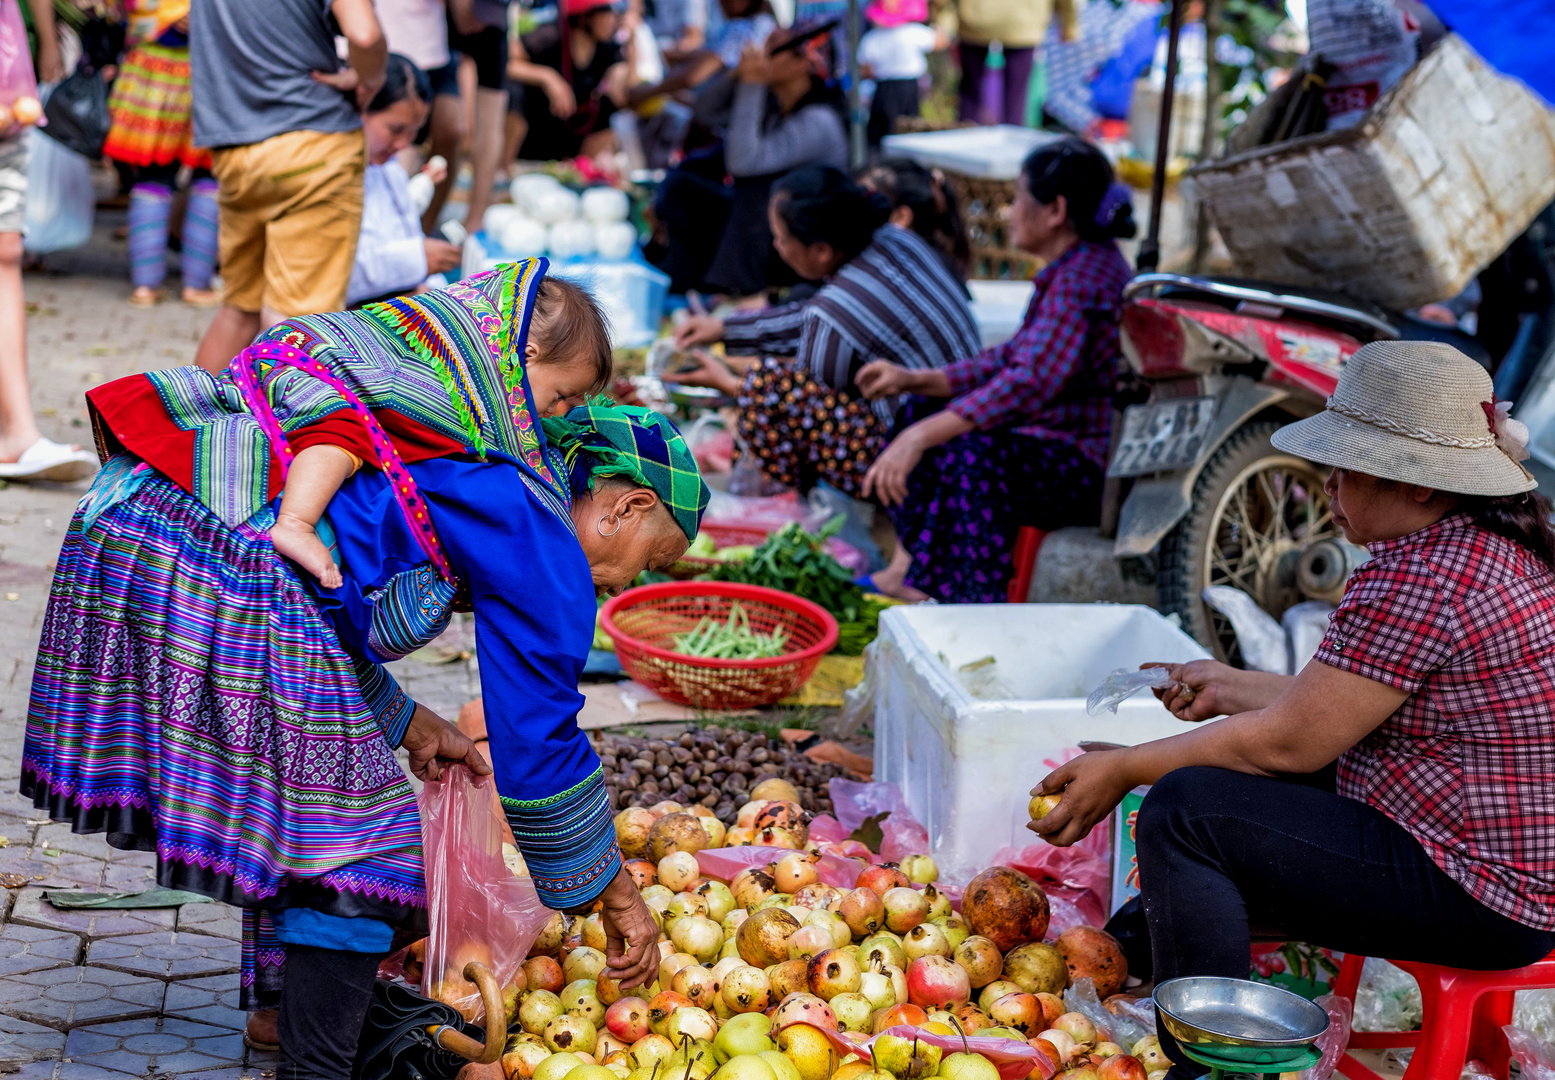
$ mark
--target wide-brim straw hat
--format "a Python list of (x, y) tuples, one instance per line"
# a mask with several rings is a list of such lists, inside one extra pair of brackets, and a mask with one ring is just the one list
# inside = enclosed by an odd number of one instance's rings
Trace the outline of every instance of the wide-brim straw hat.
[[(1460, 494), (1493, 497), (1527, 492), (1538, 485), (1532, 475), (1497, 443), (1497, 415), (1491, 378), (1481, 366), (1449, 344), (1425, 341), (1381, 341), (1364, 345), (1347, 362), (1324, 412), (1279, 429), (1271, 438), (1276, 448), (1320, 463), (1383, 478)], [(1504, 417), (1502, 442), (1526, 457), (1526, 451), (1506, 439)]]

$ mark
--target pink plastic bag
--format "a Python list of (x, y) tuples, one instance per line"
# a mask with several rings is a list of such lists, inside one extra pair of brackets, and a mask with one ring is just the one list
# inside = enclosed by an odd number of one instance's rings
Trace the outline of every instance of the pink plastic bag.
[(29, 50), (28, 39), (18, 3), (0, 3), (0, 104), (10, 105), (23, 96), (37, 98), (38, 90)]
[(966, 1050), (980, 1054), (995, 1065), (1002, 1080), (1024, 1080), (1037, 1068), (1042, 1076), (1050, 1079), (1057, 1071), (1056, 1063), (1050, 1062), (1046, 1056), (1027, 1043), (1015, 1040), (992, 1037), (969, 1036), (964, 1039), (958, 1036), (942, 1036), (910, 1025), (897, 1025), (860, 1042), (855, 1042), (834, 1031), (822, 1031), (840, 1054), (854, 1053), (867, 1060), (870, 1056), (870, 1049), (881, 1036), (890, 1035), (940, 1047), (946, 1056)]
[(1299, 1074), (1299, 1080), (1329, 1080), (1347, 1049), (1350, 1037), (1353, 1012), (1353, 1003), (1349, 998), (1327, 993), (1314, 999), (1314, 1003), (1325, 1009), (1330, 1019), (1330, 1026), (1318, 1040), (1317, 1045), (1322, 1052), (1322, 1057), (1317, 1064)]
[[(1056, 902), (1062, 900), (1078, 911), (1080, 924), (1102, 926), (1107, 920), (1111, 873), (1107, 859), (1078, 845), (1066, 848), (1056, 847), (1043, 841), (1020, 848), (1006, 847), (995, 853), (991, 864), (1010, 866), (1035, 879), (1055, 905), (1054, 922), (1059, 922)], [(1049, 932), (1055, 935), (1067, 926)]]
[(884, 813), (889, 815), (880, 823), (883, 835), (879, 853), (882, 860), (896, 862), (908, 855), (929, 852), (929, 838), (926, 828), (917, 821), (908, 807), (900, 790), (894, 783), (853, 781), (834, 777), (829, 783), (829, 792), (837, 821), (851, 834), (868, 818)]
[(478, 780), (465, 765), (449, 767), (440, 780), (426, 782), (418, 799), (421, 813), (430, 930), (422, 983), (423, 993), (453, 1006), (474, 1023), (485, 1014), (478, 988), (462, 976), (469, 961), (479, 961), (491, 970), (501, 988), (514, 984), (530, 947), (552, 914), (541, 902), (528, 878), (516, 878), (502, 859), (502, 824), (486, 785), (493, 782), (489, 777)]

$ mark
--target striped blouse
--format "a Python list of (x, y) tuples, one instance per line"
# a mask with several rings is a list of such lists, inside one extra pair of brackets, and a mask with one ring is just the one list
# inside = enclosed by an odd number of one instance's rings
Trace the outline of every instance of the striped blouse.
[[(869, 246), (840, 269), (817, 293), (803, 301), (726, 317), (723, 343), (729, 355), (793, 356), (818, 382), (837, 390), (852, 389), (859, 368), (873, 359), (886, 359), (913, 369), (939, 368), (979, 352), (982, 342), (963, 288), (933, 248), (913, 231), (888, 225), (877, 230)], [(896, 399), (882, 399), (872, 403), (878, 417), (889, 424), (900, 402)]]

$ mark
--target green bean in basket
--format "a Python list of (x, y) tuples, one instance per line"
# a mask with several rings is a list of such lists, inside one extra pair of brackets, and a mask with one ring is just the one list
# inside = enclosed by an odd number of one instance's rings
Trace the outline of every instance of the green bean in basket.
[(746, 610), (736, 601), (731, 604), (726, 620), (722, 621), (705, 616), (691, 633), (674, 635), (674, 651), (686, 656), (715, 659), (752, 659), (782, 656), (788, 637), (788, 632), (780, 627), (769, 633), (752, 630)]

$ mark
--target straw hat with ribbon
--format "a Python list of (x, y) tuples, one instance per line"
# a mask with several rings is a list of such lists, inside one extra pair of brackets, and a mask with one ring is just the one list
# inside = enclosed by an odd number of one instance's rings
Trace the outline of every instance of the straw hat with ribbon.
[(1313, 461), (1374, 476), (1460, 494), (1491, 497), (1517, 494), (1535, 489), (1537, 481), (1519, 462), (1527, 458), (1528, 428), (1509, 417), (1510, 403), (1495, 403), (1491, 378), (1479, 364), (1448, 344), (1424, 341), (1383, 341), (1366, 344), (1349, 359), (1324, 412), (1277, 430), (1272, 437), (1275, 447)]

